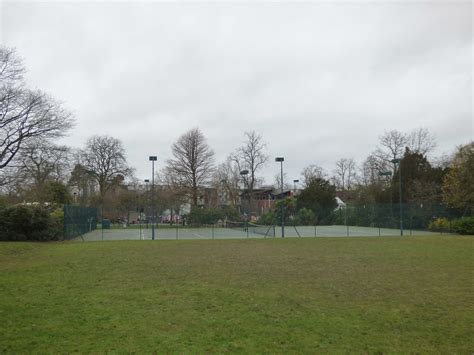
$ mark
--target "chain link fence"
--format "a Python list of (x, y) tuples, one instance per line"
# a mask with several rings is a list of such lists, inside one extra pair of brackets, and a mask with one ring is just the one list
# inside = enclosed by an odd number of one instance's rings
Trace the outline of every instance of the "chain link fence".
[(90, 233), (97, 229), (98, 223), (100, 216), (100, 211), (98, 208), (90, 207), (86, 207), (75, 205), (64, 205), (63, 209), (64, 211), (64, 239), (68, 240), (85, 235), (85, 234)]
[(74, 206), (65, 206), (65, 228), (66, 240), (81, 236), (80, 240), (148, 240), (215, 239), (270, 238), (281, 237), (284, 231), (285, 237), (333, 237), (384, 236), (446, 234), (453, 233), (453, 221), (463, 216), (463, 212), (451, 209), (441, 205), (405, 204), (401, 206), (397, 204), (373, 204), (371, 205), (348, 205), (334, 209), (318, 209), (308, 218), (285, 210), (285, 228), (281, 228), (281, 215), (276, 215), (270, 223), (257, 224), (246, 221), (219, 221), (214, 224), (186, 224), (186, 218), (181, 218), (179, 223), (160, 223), (160, 217), (155, 224), (150, 217), (140, 211), (109, 211), (103, 213), (102, 209)]

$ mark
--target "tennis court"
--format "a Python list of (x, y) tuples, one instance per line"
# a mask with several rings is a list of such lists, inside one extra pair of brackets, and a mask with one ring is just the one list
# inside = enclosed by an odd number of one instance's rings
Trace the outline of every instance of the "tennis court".
[[(193, 239), (197, 240), (202, 239), (233, 239), (256, 238), (266, 238), (281, 237), (281, 226), (261, 226), (249, 224), (248, 230), (244, 225), (228, 227), (217, 226), (187, 227), (179, 226), (174, 228), (167, 226), (165, 227), (159, 226), (155, 228), (155, 239), (160, 240)], [(285, 226), (285, 237), (369, 237), (400, 236), (400, 230), (396, 229), (363, 227), (357, 226), (332, 225), (328, 226)], [(76, 240), (92, 241), (109, 240), (152, 240), (152, 230), (150, 225), (148, 228), (130, 228), (98, 229), (76, 238)], [(403, 234), (407, 236), (414, 235), (433, 235), (440, 234), (431, 232), (414, 230), (405, 230)]]

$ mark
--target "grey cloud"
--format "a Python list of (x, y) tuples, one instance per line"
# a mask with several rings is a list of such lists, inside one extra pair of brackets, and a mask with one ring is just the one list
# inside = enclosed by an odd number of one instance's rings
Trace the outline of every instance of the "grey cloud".
[[(285, 155), (288, 176), (297, 176), (305, 165), (316, 163), (330, 171), (338, 158), (345, 156), (361, 161), (375, 148), (379, 135), (390, 129), (411, 130), (423, 125), (433, 131), (438, 139), (440, 153), (472, 138), (472, 4), (468, 2), (442, 3), (425, 2), (381, 3), (260, 3), (256, 4), (91, 2), (54, 3), (4, 2), (1, 43), (16, 47), (24, 57), (29, 71), (28, 80), (61, 100), (77, 114), (78, 126), (65, 143), (80, 147), (89, 135), (107, 133), (123, 140), (130, 160), (140, 176), (148, 176), (147, 154), (158, 153), (161, 166), (170, 155), (170, 144), (189, 128), (200, 127), (221, 161), (241, 143), (244, 131), (256, 129), (267, 140), (270, 155)], [(272, 182), (275, 168), (270, 162), (264, 173), (268, 182)]]

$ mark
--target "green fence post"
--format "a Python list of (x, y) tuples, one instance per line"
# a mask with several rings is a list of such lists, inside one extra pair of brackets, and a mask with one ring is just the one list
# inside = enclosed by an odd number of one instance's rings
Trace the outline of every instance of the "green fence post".
[(66, 212), (66, 205), (63, 205), (63, 212), (64, 216), (63, 221), (63, 237), (64, 239), (68, 239), (67, 236), (66, 218), (67, 217)]

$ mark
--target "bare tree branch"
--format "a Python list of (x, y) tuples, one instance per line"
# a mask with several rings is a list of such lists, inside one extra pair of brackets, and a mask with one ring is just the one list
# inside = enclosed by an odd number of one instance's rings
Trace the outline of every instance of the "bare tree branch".
[(239, 147), (234, 154), (231, 155), (231, 159), (237, 164), (239, 171), (248, 170), (249, 173), (246, 179), (246, 187), (251, 200), (253, 192), (259, 180), (257, 174), (260, 169), (265, 165), (268, 160), (268, 156), (265, 152), (266, 148), (266, 144), (261, 136), (254, 131), (245, 133), (246, 140), (243, 146)]
[(335, 176), (335, 180), (337, 187), (342, 190), (351, 189), (352, 185), (356, 179), (356, 166), (355, 161), (351, 158), (340, 158), (336, 163), (336, 169), (334, 170)]
[(420, 154), (424, 156), (428, 154), (433, 151), (436, 146), (436, 142), (434, 136), (430, 133), (428, 129), (424, 128), (421, 128), (414, 130), (409, 134), (407, 136), (407, 146), (411, 152)]
[(12, 161), (23, 145), (33, 139), (47, 139), (61, 136), (72, 127), (73, 123), (70, 113), (65, 110), (55, 101), (39, 90), (34, 91), (25, 88), (22, 79), (24, 68), (22, 63), (13, 50), (0, 47), (0, 169), (7, 167)]
[(174, 158), (167, 161), (166, 174), (170, 175), (170, 178), (178, 185), (189, 189), (192, 199), (192, 206), (196, 207), (198, 203), (198, 188), (209, 183), (212, 177), (214, 170), (214, 153), (208, 145), (204, 136), (199, 129), (195, 128), (182, 135), (172, 146), (172, 154)]
[(80, 154), (81, 163), (94, 178), (98, 183), (101, 196), (103, 198), (108, 190), (117, 182), (117, 178), (125, 177), (131, 174), (132, 170), (127, 164), (125, 156), (125, 151), (120, 140), (109, 136), (93, 136), (87, 141), (85, 149)]
[(25, 181), (30, 182), (38, 191), (42, 188), (46, 181), (53, 181), (57, 182), (64, 181), (69, 170), (69, 161), (70, 149), (65, 146), (58, 146), (45, 140), (37, 139), (28, 142), (20, 151), (17, 162), (20, 167), (19, 174), (23, 177)]
[(230, 155), (226, 160), (226, 161), (220, 164), (217, 168), (213, 178), (214, 184), (223, 195), (222, 198), (226, 201), (230, 201), (230, 203), (233, 207), (237, 206), (239, 199), (240, 189), (240, 185), (242, 181), (239, 168), (236, 162), (235, 162)]
[(303, 186), (308, 187), (312, 181), (319, 178), (320, 179), (326, 179), (326, 173), (325, 173), (323, 168), (317, 165), (313, 164), (311, 164), (303, 169), (301, 173)]

